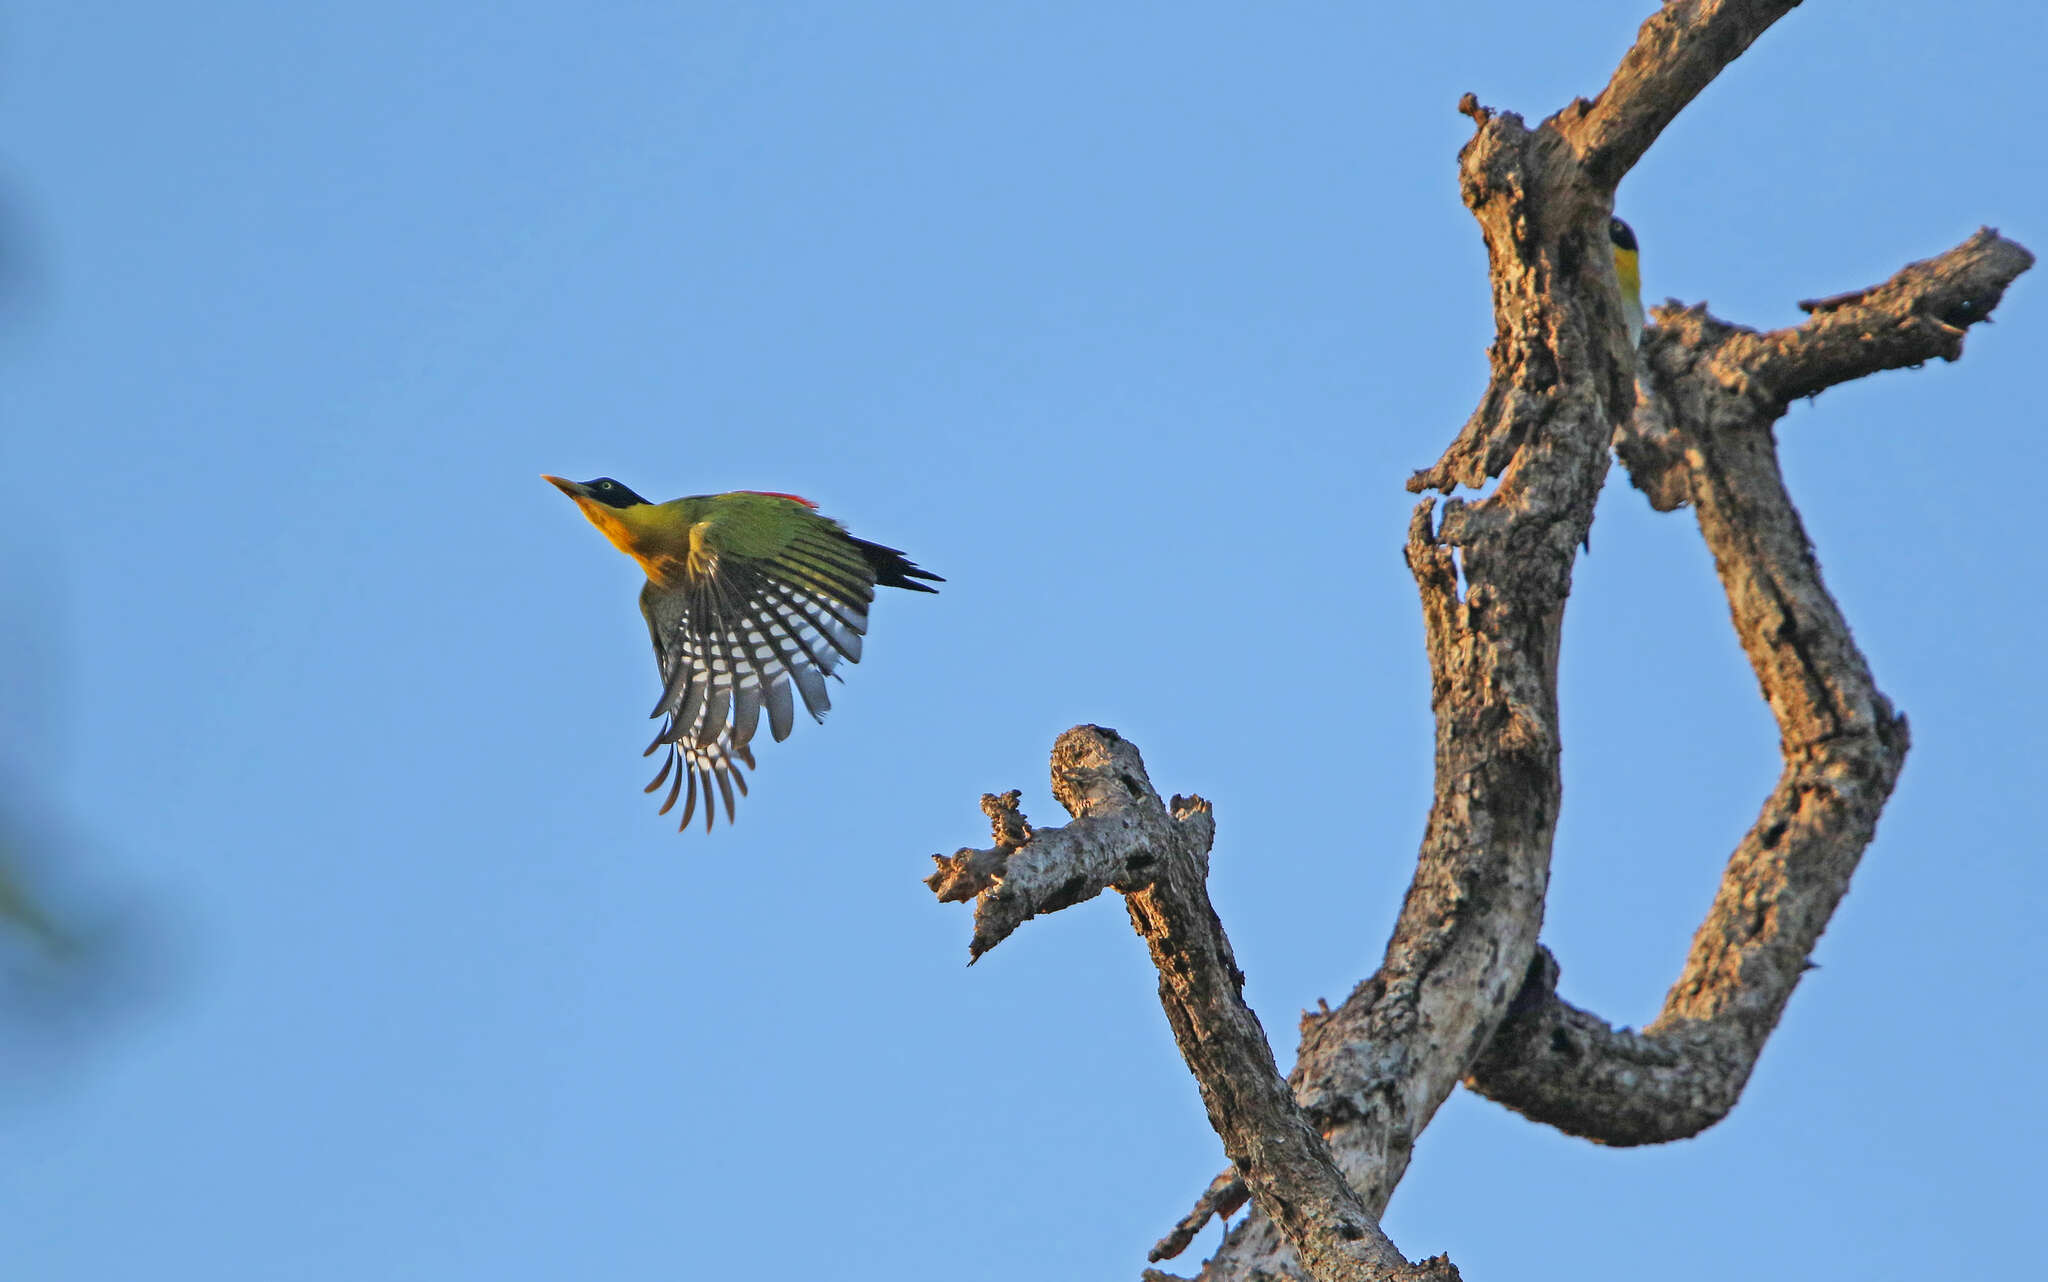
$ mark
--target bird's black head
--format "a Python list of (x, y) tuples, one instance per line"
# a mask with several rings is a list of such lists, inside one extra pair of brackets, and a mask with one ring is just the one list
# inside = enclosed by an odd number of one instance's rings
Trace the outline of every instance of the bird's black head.
[(581, 488), (589, 499), (614, 508), (624, 508), (640, 505), (646, 505), (648, 501), (623, 484), (611, 478), (603, 477), (581, 484)]
[(1637, 252), (1638, 246), (1633, 230), (1620, 218), (1611, 218), (1609, 228), (1610, 239), (1613, 245), (1619, 249), (1630, 252)]

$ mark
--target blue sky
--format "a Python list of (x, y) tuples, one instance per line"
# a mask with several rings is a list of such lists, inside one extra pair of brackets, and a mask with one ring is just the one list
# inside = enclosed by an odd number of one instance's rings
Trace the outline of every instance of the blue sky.
[[(7, 231), (0, 392), (12, 517), (0, 530), (8, 786), (49, 833), (45, 874), (127, 905), (157, 941), (128, 959), (145, 998), (3, 1080), (10, 1278), (366, 1279), (1129, 1277), (1222, 1161), (1157, 1008), (1148, 963), (1113, 899), (1037, 923), (969, 971), (965, 912), (930, 902), (927, 855), (983, 838), (977, 795), (1016, 786), (1047, 823), (1046, 751), (1073, 722), (1110, 724), (1141, 745), (1157, 785), (1216, 802), (1215, 896), (1284, 1063), (1298, 1009), (1341, 996), (1377, 962), (1427, 810), (1430, 740), (1420, 622), (1400, 551), (1410, 471), (1433, 460), (1480, 395), (1490, 323), (1481, 242), (1455, 191), (1459, 94), (1537, 117), (1600, 87), (1649, 4), (1559, 6), (1163, 5), (23, 5), (0, 20), (0, 199)], [(1593, 1149), (1460, 1094), (1425, 1135), (1387, 1226), (1411, 1256), (1449, 1251), (1473, 1279), (1752, 1275), (1915, 1278), (2033, 1266), (2043, 1129), (2036, 943), (2044, 884), (2038, 525), (2029, 496), (2048, 459), (2028, 378), (2044, 335), (2039, 282), (2024, 277), (1963, 360), (1830, 391), (1782, 422), (1785, 463), (1830, 581), (1916, 744), (1873, 848), (1738, 1111), (1696, 1141), (1639, 1152)], [(1795, 321), (1794, 301), (1870, 283), (1989, 224), (2048, 246), (2041, 12), (2017, 3), (1804, 5), (1703, 94), (1623, 186), (1652, 300), (1674, 295), (1754, 326)], [(1776, 776), (1775, 739), (1690, 517), (1652, 515), (1616, 476), (1577, 577), (1563, 664), (1568, 785), (1547, 928), (1572, 999), (1629, 1024), (1654, 1014), (1731, 849)], [(655, 676), (633, 600), (638, 575), (540, 478), (611, 474), (656, 497), (740, 487), (790, 490), (949, 578), (941, 596), (885, 598), (829, 722), (767, 747), (737, 827), (678, 838), (639, 791)]]

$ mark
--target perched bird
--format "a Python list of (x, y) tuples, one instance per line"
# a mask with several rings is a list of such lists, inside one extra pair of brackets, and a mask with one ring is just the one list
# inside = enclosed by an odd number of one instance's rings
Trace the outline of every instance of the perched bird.
[(1625, 320), (1632, 349), (1639, 346), (1645, 323), (1645, 312), (1641, 300), (1638, 243), (1630, 226), (1616, 216), (1610, 220), (1609, 233), (1612, 245), (1615, 271), (1621, 293)]
[(795, 720), (791, 686), (814, 718), (821, 721), (830, 705), (825, 683), (841, 661), (858, 662), (876, 585), (935, 593), (926, 583), (945, 580), (911, 563), (900, 551), (858, 539), (794, 494), (743, 491), (651, 503), (611, 477), (580, 483), (546, 475), (614, 545), (638, 562), (648, 577), (639, 599), (655, 651), (664, 691), (651, 716), (665, 719), (647, 754), (667, 745), (669, 752), (648, 793), (676, 774), (660, 813), (667, 813), (688, 781), (681, 827), (688, 827), (702, 786), (707, 831), (715, 818), (711, 789), (716, 784), (731, 822), (735, 787), (747, 792), (739, 766), (755, 765), (749, 745), (765, 709), (774, 740), (786, 739)]

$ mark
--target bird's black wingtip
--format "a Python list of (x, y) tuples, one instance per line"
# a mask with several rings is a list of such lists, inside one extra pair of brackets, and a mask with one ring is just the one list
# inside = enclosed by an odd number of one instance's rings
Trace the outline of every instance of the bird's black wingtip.
[(900, 550), (856, 538), (851, 540), (860, 552), (874, 574), (877, 585), (936, 594), (937, 589), (915, 581), (945, 582), (944, 578), (909, 561)]

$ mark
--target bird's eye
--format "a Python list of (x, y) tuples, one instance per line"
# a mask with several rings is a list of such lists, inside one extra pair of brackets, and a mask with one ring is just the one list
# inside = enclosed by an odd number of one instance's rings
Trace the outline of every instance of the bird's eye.
[(601, 491), (608, 491), (614, 488), (613, 484), (610, 480), (599, 481), (597, 488)]

